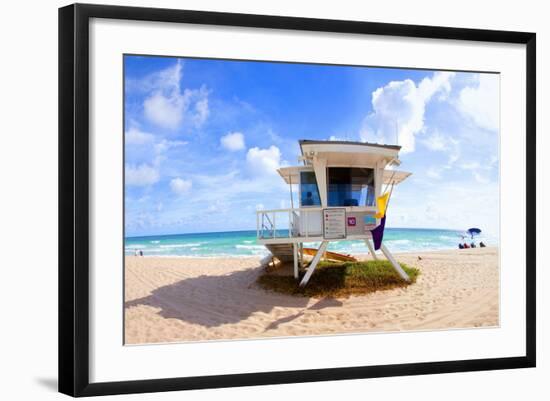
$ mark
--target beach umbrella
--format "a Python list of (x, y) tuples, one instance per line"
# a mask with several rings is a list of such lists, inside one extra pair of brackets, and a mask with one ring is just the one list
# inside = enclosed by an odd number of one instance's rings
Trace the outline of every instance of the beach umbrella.
[(467, 231), (467, 233), (471, 235), (472, 239), (474, 236), (475, 235), (477, 235), (481, 233), (481, 229), (477, 228), (469, 228)]

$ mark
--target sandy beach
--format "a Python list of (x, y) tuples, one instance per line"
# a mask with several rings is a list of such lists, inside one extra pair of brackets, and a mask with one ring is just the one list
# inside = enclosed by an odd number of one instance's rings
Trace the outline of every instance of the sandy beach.
[(395, 255), (399, 261), (419, 269), (421, 274), (416, 283), (407, 287), (346, 298), (331, 298), (319, 299), (289, 296), (265, 291), (257, 286), (256, 279), (262, 272), (258, 258), (202, 258), (126, 257), (125, 282), (125, 343), (129, 344), (293, 336), (411, 330), (419, 330), (499, 326), (499, 285), (498, 248), (491, 248), (410, 253)]

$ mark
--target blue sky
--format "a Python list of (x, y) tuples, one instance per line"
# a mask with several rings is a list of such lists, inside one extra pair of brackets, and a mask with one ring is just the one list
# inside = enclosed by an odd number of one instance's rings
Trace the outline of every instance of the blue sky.
[(490, 74), (378, 68), (133, 56), (125, 56), (125, 229), (128, 236), (255, 229), (255, 209), (290, 207), (288, 188), (274, 170), (280, 166), (298, 164), (299, 139), (341, 139), (402, 145), (400, 169), (412, 172), (412, 176), (394, 191), (387, 224), (394, 227), (465, 228), (478, 225), (491, 234), (498, 233), (499, 75)]

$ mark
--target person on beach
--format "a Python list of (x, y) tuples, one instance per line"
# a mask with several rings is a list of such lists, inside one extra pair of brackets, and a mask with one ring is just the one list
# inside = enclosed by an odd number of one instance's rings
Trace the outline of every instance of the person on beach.
[(143, 252), (140, 248), (139, 252), (139, 256), (143, 256)]

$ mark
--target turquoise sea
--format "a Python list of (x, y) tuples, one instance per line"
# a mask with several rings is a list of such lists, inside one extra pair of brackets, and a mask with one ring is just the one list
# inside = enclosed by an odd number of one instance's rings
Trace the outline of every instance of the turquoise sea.
[[(256, 241), (256, 231), (236, 231), (232, 232), (201, 233), (154, 236), (130, 237), (125, 238), (125, 255), (134, 255), (137, 249), (142, 251), (145, 256), (213, 257), (265, 256), (268, 252), (265, 247)], [(406, 228), (386, 228), (384, 236), (384, 244), (393, 252), (423, 251), (447, 249), (456, 249), (464, 232), (455, 230)], [(368, 249), (362, 241), (336, 241), (330, 243), (328, 249), (333, 251), (352, 254), (368, 253)], [(495, 246), (499, 243), (496, 238), (483, 235), (475, 237), (476, 245), (481, 241), (490, 246)], [(311, 243), (305, 246), (314, 246), (319, 244)], [(472, 239), (468, 239), (469, 244)]]

